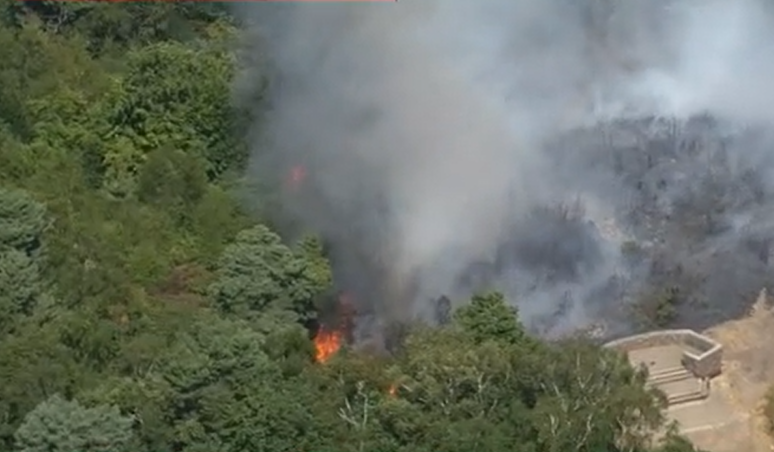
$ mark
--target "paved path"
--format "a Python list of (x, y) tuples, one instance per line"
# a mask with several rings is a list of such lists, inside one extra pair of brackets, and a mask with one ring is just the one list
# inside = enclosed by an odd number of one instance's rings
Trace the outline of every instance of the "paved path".
[(712, 389), (708, 398), (704, 400), (673, 406), (668, 409), (667, 416), (672, 420), (677, 421), (681, 432), (692, 441), (701, 449), (716, 452), (739, 452), (743, 450), (751, 451), (755, 450), (751, 440), (751, 416), (735, 407), (734, 401), (729, 398), (730, 394), (722, 386), (715, 384)]
[(635, 350), (629, 352), (629, 359), (636, 368), (642, 364), (649, 368), (650, 375), (651, 374), (664, 370), (681, 366), (682, 350), (678, 345), (668, 345), (666, 346), (661, 346)]

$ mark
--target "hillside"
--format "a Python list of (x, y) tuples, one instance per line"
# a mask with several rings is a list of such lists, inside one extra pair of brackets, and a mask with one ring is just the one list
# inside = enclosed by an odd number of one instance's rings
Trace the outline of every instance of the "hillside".
[[(364, 352), (349, 342), (347, 303), (339, 295), (325, 242), (313, 231), (290, 237), (280, 226), (282, 173), (256, 181), (249, 171), (251, 131), (272, 125), (261, 120), (268, 109), (265, 89), (275, 81), (269, 72), (248, 74), (248, 89), (234, 97), (241, 30), (221, 3), (27, 3), (5, 0), (0, 3), (0, 306), (0, 449), (21, 452), (297, 451), (320, 452), (492, 452), (694, 452), (688, 440), (673, 434), (654, 445), (650, 433), (664, 427), (664, 400), (623, 357), (580, 338), (551, 342), (529, 335), (511, 301), (496, 292), (485, 292), (457, 302), (458, 307), (439, 327), (416, 322), (390, 325), (392, 343), (387, 352)], [(341, 307), (334, 324), (321, 316)]]

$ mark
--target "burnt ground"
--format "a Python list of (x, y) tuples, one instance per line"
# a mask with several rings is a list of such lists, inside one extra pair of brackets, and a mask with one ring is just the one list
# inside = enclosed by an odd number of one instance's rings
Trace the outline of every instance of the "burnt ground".
[[(513, 212), (505, 224), (508, 233), (490, 260), (470, 263), (457, 277), (457, 286), (435, 296), (449, 295), (455, 308), (471, 293), (486, 289), (500, 290), (519, 307), (522, 320), (538, 335), (552, 337), (591, 327), (601, 340), (656, 328), (683, 327), (699, 331), (745, 314), (762, 286), (774, 290), (774, 260), (771, 256), (774, 231), (774, 157), (774, 129), (739, 127), (705, 115), (685, 120), (652, 117), (612, 121), (569, 132), (545, 144), (543, 152), (556, 189), (533, 206)], [(385, 232), (368, 226), (376, 223), (388, 231), (391, 217), (390, 206), (379, 194), (364, 190), (360, 204), (343, 206), (311, 201), (303, 206), (329, 211), (326, 218), (361, 218), (361, 222), (339, 222), (323, 231), (338, 231), (326, 237), (339, 289), (352, 293), (357, 314), (356, 337), (385, 336), (386, 323), (414, 320), (406, 317), (420, 305), (428, 312), (423, 320), (436, 323), (432, 299), (418, 299), (412, 295), (415, 280), (396, 291), (390, 277), (388, 245), (384, 243)], [(391, 305), (399, 307), (399, 318), (388, 312)]]
[[(681, 121), (656, 117), (614, 121), (571, 132), (545, 146), (561, 188), (554, 204), (535, 206), (531, 215), (514, 217), (513, 240), (504, 244), (496, 260), (476, 267), (481, 286), (494, 284), (505, 275), (518, 281), (517, 298), (523, 301), (522, 311), (530, 312), (529, 303), (544, 305), (547, 297), (558, 310), (534, 316), (533, 329), (549, 331), (569, 316), (571, 325), (593, 318), (611, 325), (605, 335), (618, 335), (660, 327), (684, 327), (700, 330), (746, 313), (760, 288), (774, 284), (774, 261), (771, 257), (774, 229), (774, 185), (769, 182), (774, 165), (774, 134), (769, 129), (737, 127), (706, 115)], [(586, 319), (578, 320), (578, 306), (582, 306)], [(605, 205), (604, 213), (594, 206)]]

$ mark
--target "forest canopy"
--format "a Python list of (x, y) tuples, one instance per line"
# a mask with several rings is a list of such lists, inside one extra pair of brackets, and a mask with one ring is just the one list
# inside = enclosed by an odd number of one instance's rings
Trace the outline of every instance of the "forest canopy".
[[(331, 303), (333, 274), (318, 236), (291, 241), (272, 226), (270, 213), (253, 205), (271, 206), (270, 195), (246, 207), (238, 193), (249, 155), (243, 126), (246, 113), (233, 106), (231, 84), (236, 71), (233, 41), (240, 31), (222, 3), (102, 3), (22, 2), (3, 0), (0, 21), (0, 252), (0, 447), (21, 452), (158, 451), (460, 452), (485, 451), (543, 452), (692, 451), (692, 445), (671, 431), (659, 441), (654, 434), (665, 431), (664, 396), (645, 384), (646, 374), (632, 368), (625, 358), (581, 338), (550, 343), (528, 335), (509, 303), (497, 292), (480, 293), (455, 312), (445, 326), (408, 325), (392, 353), (372, 353), (349, 346), (342, 332), (312, 329), (320, 306)], [(268, 76), (256, 76), (256, 87), (272, 83)]]

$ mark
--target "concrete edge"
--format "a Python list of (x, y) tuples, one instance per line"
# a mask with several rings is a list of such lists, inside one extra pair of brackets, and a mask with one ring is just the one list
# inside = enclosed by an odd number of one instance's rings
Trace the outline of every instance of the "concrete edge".
[(698, 354), (682, 349), (682, 364), (698, 378), (711, 378), (720, 374), (722, 369), (722, 354), (723, 348), (721, 344), (706, 336), (689, 329), (673, 329), (669, 330), (659, 330), (621, 338), (604, 344), (604, 348), (616, 349), (626, 353), (635, 350), (673, 344), (685, 345), (702, 351)]

